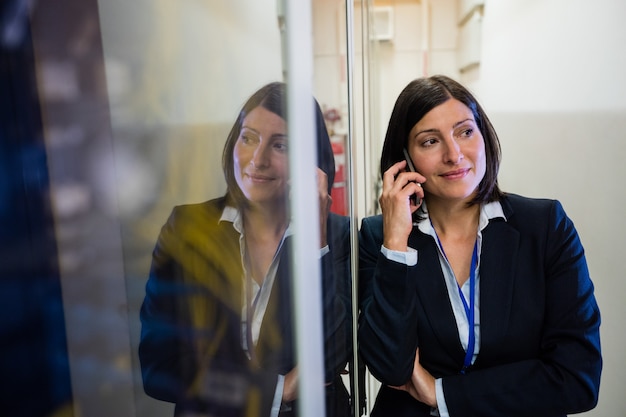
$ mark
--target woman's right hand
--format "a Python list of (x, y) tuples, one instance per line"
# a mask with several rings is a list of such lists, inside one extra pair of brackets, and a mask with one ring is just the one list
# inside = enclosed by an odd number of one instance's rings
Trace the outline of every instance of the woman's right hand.
[(437, 408), (436, 386), (435, 379), (430, 373), (423, 368), (419, 361), (419, 347), (416, 351), (416, 354), (414, 362), (414, 368), (412, 374), (411, 379), (401, 386), (389, 386), (392, 388), (408, 392), (413, 398), (430, 406), (433, 408)]
[[(382, 210), (384, 239), (383, 244), (387, 249), (406, 252), (408, 247), (408, 238), (413, 226), (412, 214), (418, 209), (424, 199), (424, 192), (420, 184), (426, 181), (425, 177), (418, 173), (405, 171), (407, 161), (403, 160), (392, 165), (383, 175), (382, 185), (383, 189), (379, 201)], [(416, 196), (415, 200), (410, 199), (412, 195)]]
[(298, 384), (298, 368), (294, 367), (292, 370), (285, 375), (283, 391), (282, 401), (287, 402), (295, 400), (297, 396)]

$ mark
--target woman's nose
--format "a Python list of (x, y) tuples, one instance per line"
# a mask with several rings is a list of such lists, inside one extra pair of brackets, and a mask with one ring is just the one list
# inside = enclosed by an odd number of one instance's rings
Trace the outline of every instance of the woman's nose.
[(447, 163), (458, 164), (462, 160), (464, 156), (462, 152), (459, 144), (453, 139), (449, 139), (447, 142), (447, 147), (445, 156), (445, 160)]
[(267, 153), (267, 148), (262, 142), (256, 148), (253, 154), (250, 163), (256, 168), (262, 168), (266, 167), (269, 163), (269, 159)]

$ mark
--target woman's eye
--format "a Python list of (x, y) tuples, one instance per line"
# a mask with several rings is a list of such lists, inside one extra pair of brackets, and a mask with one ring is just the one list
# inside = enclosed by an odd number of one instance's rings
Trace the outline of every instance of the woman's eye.
[(474, 132), (475, 131), (473, 127), (469, 127), (465, 128), (462, 128), (457, 131), (457, 133), (455, 133), (456, 137), (463, 138), (469, 138), (473, 136)]
[(256, 138), (252, 135), (246, 134), (242, 134), (240, 137), (241, 142), (245, 144), (251, 144), (255, 142), (256, 140)]
[(288, 148), (286, 143), (277, 142), (273, 145), (275, 149), (281, 152), (286, 152)]
[(429, 138), (422, 141), (422, 146), (427, 147), (434, 145), (437, 141), (437, 139), (433, 138)]

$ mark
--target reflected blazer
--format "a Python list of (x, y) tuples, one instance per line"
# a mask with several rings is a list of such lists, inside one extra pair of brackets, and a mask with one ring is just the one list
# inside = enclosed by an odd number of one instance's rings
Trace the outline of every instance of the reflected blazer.
[[(166, 223), (162, 228), (155, 247), (145, 296), (140, 313), (142, 327), (139, 354), (145, 392), (152, 397), (177, 404), (175, 415), (191, 415), (195, 413), (224, 416), (269, 416), (279, 374), (287, 374), (295, 365), (292, 293), (290, 269), (291, 238), (287, 237), (281, 250), (279, 265), (252, 360), (248, 359), (242, 345), (243, 274), (238, 233), (231, 222), (219, 221), (226, 203), (225, 197), (205, 202), (175, 207)], [(324, 344), (326, 382), (332, 382), (345, 366), (348, 356), (350, 322), (344, 298), (350, 296), (342, 292), (349, 288), (349, 245), (348, 218), (331, 214), (328, 224), (328, 239), (330, 252), (321, 258)]]
[(430, 408), (414, 399), (408, 394), (388, 387), (402, 385), (410, 379), (417, 347), (421, 365), (436, 378), (441, 378), (450, 417), (514, 417), (561, 416), (590, 409), (597, 403), (602, 362), (599, 337), (600, 315), (581, 242), (573, 224), (558, 201), (526, 198), (508, 193), (501, 201), (506, 219), (492, 219), (484, 230), (480, 263), (480, 350), (474, 365), (464, 374), (460, 374), (465, 354), (459, 338), (434, 239), (414, 227), (407, 244), (418, 251), (418, 264), (410, 267), (387, 259), (380, 251), (383, 238), (382, 215), (363, 219), (360, 234), (359, 285), (360, 289), (359, 350), (371, 373), (383, 383), (371, 416), (430, 416)]

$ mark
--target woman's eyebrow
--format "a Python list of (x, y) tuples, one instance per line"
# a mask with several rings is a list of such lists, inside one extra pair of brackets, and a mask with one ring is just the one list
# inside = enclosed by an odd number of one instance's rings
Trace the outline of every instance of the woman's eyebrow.
[(412, 137), (417, 137), (422, 134), (425, 133), (438, 133), (440, 132), (439, 129), (433, 128), (429, 129), (426, 129), (416, 132), (414, 136)]
[(458, 122), (453, 125), (453, 128), (456, 128), (461, 125), (469, 121), (470, 122), (475, 123), (475, 120), (472, 118), (469, 118), (462, 120)]
[(251, 127), (244, 125), (242, 125), (241, 130), (245, 130), (243, 129), (249, 130), (257, 134), (260, 134), (258, 133), (260, 132), (255, 129)]
[[(243, 125), (241, 128), (241, 132), (245, 131), (243, 130), (249, 131), (253, 133), (258, 136), (261, 136), (261, 132), (251, 127)], [(288, 138), (287, 134), (279, 133), (275, 133), (270, 136), (270, 139), (274, 140), (275, 139), (288, 139)]]
[[(417, 137), (422, 134), (427, 133), (439, 133), (440, 131), (439, 129), (435, 128), (429, 128), (431, 129), (426, 129), (416, 132), (414, 136), (412, 137)], [(455, 123), (452, 127), (454, 129), (465, 123), (469, 121), (470, 122), (475, 123), (474, 119), (470, 118), (466, 118), (468, 119), (465, 119)]]

